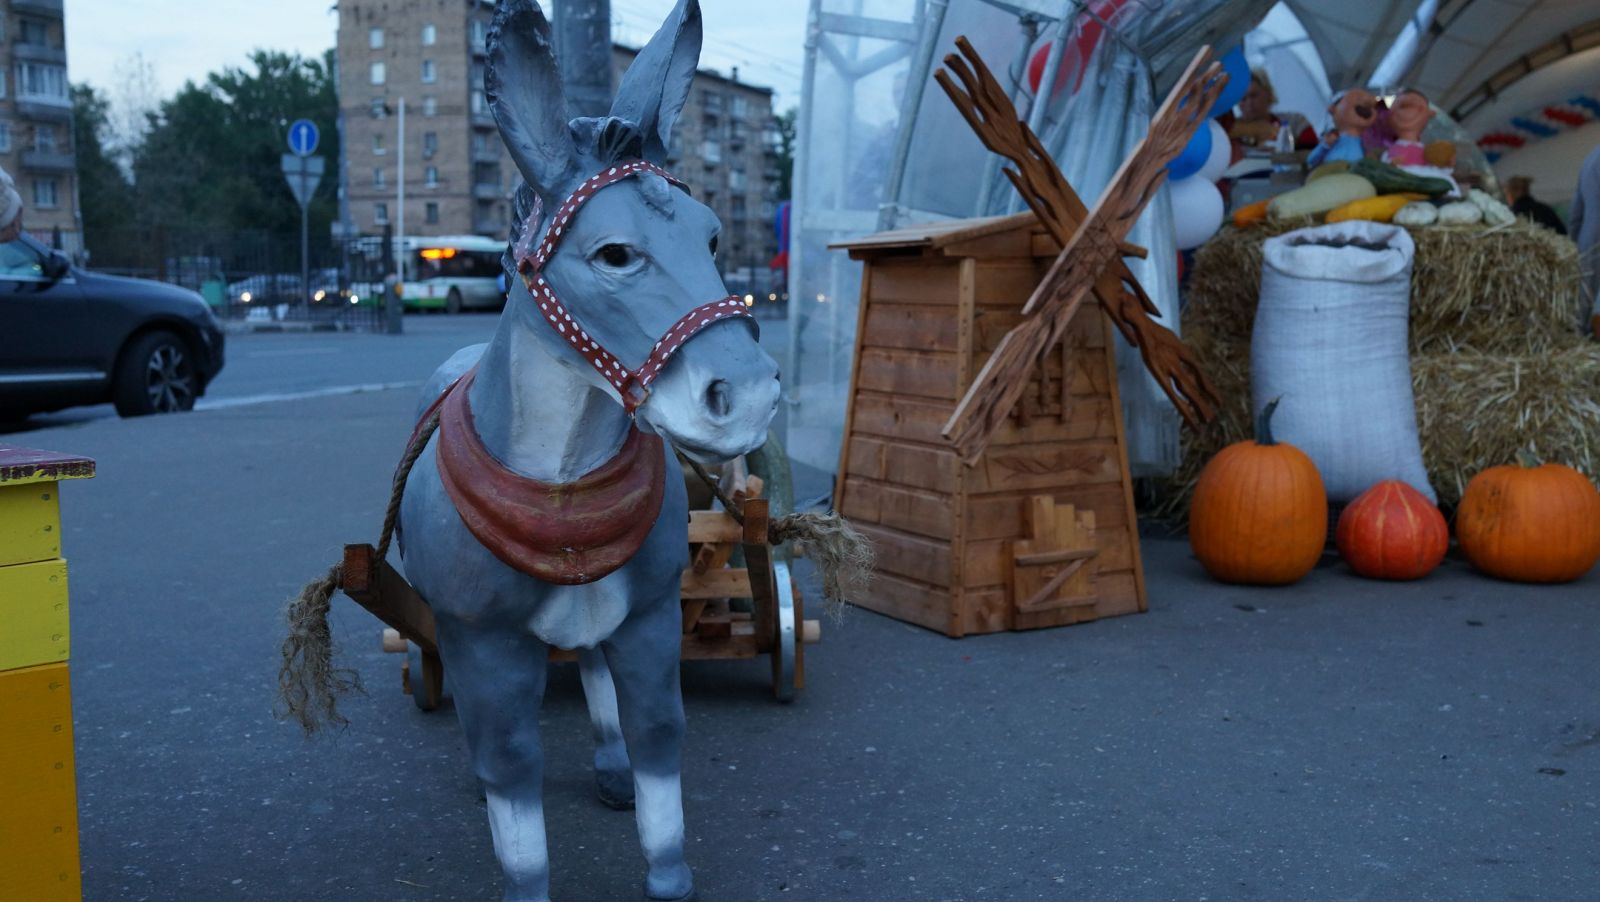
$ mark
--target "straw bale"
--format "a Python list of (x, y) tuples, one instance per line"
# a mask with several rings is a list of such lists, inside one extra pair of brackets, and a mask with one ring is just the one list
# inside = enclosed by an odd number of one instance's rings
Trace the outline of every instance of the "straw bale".
[[(1521, 220), (1500, 228), (1427, 226), (1409, 229), (1417, 248), (1412, 276), (1410, 346), (1413, 353), (1468, 348), (1479, 351), (1517, 354), (1563, 346), (1584, 327), (1586, 318), (1581, 299), (1581, 272), (1577, 250), (1571, 240)], [(1308, 218), (1290, 221), (1270, 221), (1243, 230), (1227, 227), (1197, 252), (1182, 319), (1186, 333), (1194, 326), (1238, 342), (1249, 339), (1258, 297), (1262, 264), (1261, 245), (1268, 238), (1316, 223)]]

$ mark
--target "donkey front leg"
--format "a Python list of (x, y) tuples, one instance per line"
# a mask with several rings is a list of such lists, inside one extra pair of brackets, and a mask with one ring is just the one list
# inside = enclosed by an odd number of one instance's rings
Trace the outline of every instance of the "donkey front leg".
[(541, 640), (518, 631), (472, 628), (455, 619), (439, 617), (437, 628), (443, 662), (450, 676), (454, 702), (476, 773), (484, 787), (495, 853), (504, 873), (506, 902), (549, 902), (549, 870), (542, 802), (543, 757), (539, 728), (539, 712), (546, 683), (548, 648)]
[(692, 875), (684, 859), (684, 829), (681, 790), (681, 751), (685, 722), (679, 682), (681, 612), (676, 593), (635, 611), (602, 646), (615, 683), (620, 720), (633, 770), (637, 827), (648, 868), (644, 894), (647, 900), (689, 900), (695, 898)]
[(579, 652), (580, 675), (594, 733), (595, 747), (594, 761), (596, 790), (601, 802), (614, 810), (628, 810), (634, 807), (635, 794), (633, 779), (619, 717), (616, 689), (603, 653), (598, 649), (584, 649)]

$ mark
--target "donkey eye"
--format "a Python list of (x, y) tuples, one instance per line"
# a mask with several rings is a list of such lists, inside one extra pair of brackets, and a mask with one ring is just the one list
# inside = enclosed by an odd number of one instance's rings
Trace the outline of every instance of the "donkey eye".
[(715, 256), (718, 246), (718, 237), (714, 235), (711, 238), (709, 242), (709, 251), (712, 256)]
[(635, 258), (635, 254), (629, 246), (617, 243), (603, 245), (594, 255), (608, 266), (618, 268), (628, 266)]

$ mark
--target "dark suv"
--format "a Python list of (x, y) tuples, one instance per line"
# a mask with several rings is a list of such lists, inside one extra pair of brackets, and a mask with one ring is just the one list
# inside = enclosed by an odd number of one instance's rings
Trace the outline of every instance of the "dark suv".
[(0, 245), (0, 419), (77, 405), (111, 402), (122, 416), (189, 410), (223, 366), (224, 337), (220, 325), (198, 293), (165, 283), (98, 274), (75, 267), (62, 255), (25, 236)]

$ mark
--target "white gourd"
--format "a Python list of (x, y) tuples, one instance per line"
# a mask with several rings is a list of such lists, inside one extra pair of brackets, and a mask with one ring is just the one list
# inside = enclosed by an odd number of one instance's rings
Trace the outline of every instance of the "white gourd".
[(1421, 201), (1414, 201), (1397, 211), (1392, 221), (1396, 224), (1406, 226), (1423, 226), (1435, 224), (1439, 217), (1438, 207), (1429, 202)]
[(1444, 205), (1438, 209), (1438, 222), (1442, 225), (1466, 225), (1477, 224), (1483, 220), (1483, 211), (1475, 204), (1469, 201), (1458, 201)]

